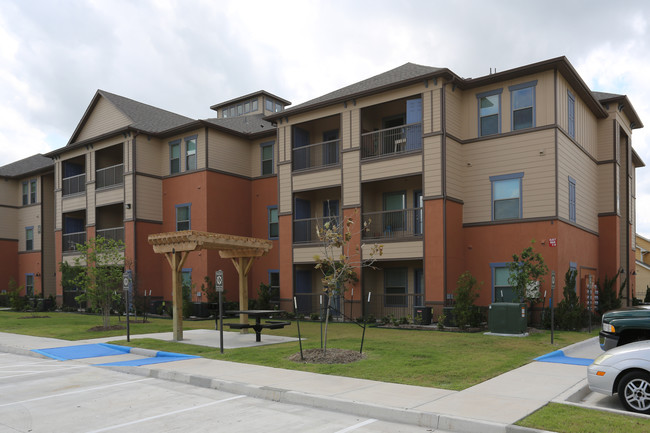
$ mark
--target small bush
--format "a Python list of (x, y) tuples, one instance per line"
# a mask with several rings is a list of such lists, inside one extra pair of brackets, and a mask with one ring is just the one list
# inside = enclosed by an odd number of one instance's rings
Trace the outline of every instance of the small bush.
[(456, 324), (459, 328), (463, 329), (469, 326), (479, 326), (476, 319), (478, 310), (474, 305), (475, 300), (479, 297), (480, 286), (470, 272), (466, 271), (458, 278), (457, 287), (454, 295), (455, 301), (455, 305), (453, 309), (453, 314), (455, 318)]
[(320, 317), (318, 313), (311, 313), (310, 316), (310, 320), (315, 321), (319, 321)]
[(437, 328), (440, 330), (444, 329), (444, 324), (446, 319), (446, 315), (442, 314), (438, 316)]

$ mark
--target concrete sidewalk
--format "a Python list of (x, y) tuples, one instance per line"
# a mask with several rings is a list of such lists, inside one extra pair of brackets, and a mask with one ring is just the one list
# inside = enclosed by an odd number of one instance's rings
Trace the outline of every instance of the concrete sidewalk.
[[(586, 379), (586, 366), (540, 362), (536, 361), (460, 392), (431, 388), (396, 384), (266, 367), (200, 358), (153, 365), (106, 367), (132, 374), (169, 380), (280, 402), (303, 405), (394, 422), (418, 425), (446, 431), (495, 433), (537, 431), (512, 425), (517, 421), (578, 386)], [(26, 354), (29, 350), (97, 342), (92, 340), (72, 342), (59, 340), (0, 333), (0, 351)], [(596, 337), (563, 349), (568, 357), (594, 358), (601, 353)], [(186, 339), (193, 344), (218, 347), (218, 336), (215, 343), (215, 331), (203, 332), (185, 331)], [(254, 344), (254, 335), (242, 336), (238, 333), (224, 332), (224, 337), (241, 338), (250, 336)], [(81, 360), (93, 364), (101, 363), (96, 359)], [(167, 339), (171, 336), (158, 334), (156, 338)], [(120, 338), (112, 337), (107, 340), (115, 340)]]

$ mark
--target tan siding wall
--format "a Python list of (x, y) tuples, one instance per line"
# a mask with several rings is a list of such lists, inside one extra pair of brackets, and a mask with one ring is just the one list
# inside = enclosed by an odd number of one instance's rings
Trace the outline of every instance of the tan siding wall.
[[(402, 242), (391, 242), (383, 244), (383, 253), (381, 257), (378, 257), (382, 260), (403, 259), (413, 258), (418, 259), (423, 258), (423, 241), (406, 241)], [(372, 247), (372, 245), (364, 245), (362, 249), (364, 258), (368, 258)]]
[(293, 191), (301, 191), (340, 185), (341, 183), (341, 168), (336, 168), (334, 169), (324, 170), (320, 171), (293, 175)]
[[(133, 188), (133, 174), (128, 174), (130, 175), (125, 175), (124, 180), (124, 203), (134, 203)], [(131, 209), (124, 209), (124, 220), (127, 221), (132, 220), (134, 217), (133, 210), (133, 206), (131, 206)]]
[(102, 97), (100, 97), (96, 105), (90, 114), (85, 124), (80, 132), (76, 141), (80, 141), (107, 133), (116, 129), (122, 128), (132, 123), (129, 119), (112, 105), (109, 101)]
[[(524, 172), (522, 198), (523, 196), (523, 218), (547, 217), (555, 215), (555, 184), (554, 131), (547, 130), (471, 143), (463, 145), (463, 153), (466, 161), (473, 165), (466, 170), (464, 177), (464, 221), (466, 223), (491, 221), (491, 187), (490, 176)], [(544, 149), (543, 157), (538, 153)]]
[(55, 191), (55, 215), (54, 213), (55, 219), (55, 230), (62, 230), (62, 214), (63, 210), (62, 197), (62, 193), (59, 189), (59, 191)]
[(278, 162), (283, 162), (291, 160), (290, 145), (290, 127), (286, 126), (279, 126), (277, 132), (278, 148), (279, 154), (279, 158)]
[(280, 166), (279, 167), (279, 212), (281, 213), (292, 212), (292, 205), (291, 164), (285, 164)]
[(444, 86), (445, 95), (446, 127), (448, 133), (456, 137), (463, 139), (469, 135), (469, 128), (467, 124), (467, 106), (472, 102), (469, 100), (465, 101), (464, 96), (462, 91), (458, 89), (452, 90), (451, 85)]
[(598, 207), (596, 212), (600, 213), (608, 213), (615, 212), (615, 187), (616, 183), (614, 174), (615, 166), (613, 163), (599, 165), (597, 168)]
[(448, 196), (463, 200), (463, 176), (467, 169), (466, 162), (463, 161), (462, 146), (454, 140), (447, 139), (446, 154), (446, 187)]
[(597, 158), (601, 161), (608, 161), (614, 159), (615, 144), (614, 139), (614, 121), (611, 117), (606, 119), (602, 119), (598, 121), (597, 130)]
[(263, 139), (256, 140), (248, 144), (249, 151), (250, 173), (255, 177), (261, 176), (261, 154), (262, 150), (261, 145), (263, 143), (273, 142), (273, 163), (274, 161), (273, 173), (277, 173), (277, 167), (274, 165), (277, 164), (278, 158), (278, 148), (275, 135), (270, 137), (266, 137)]
[[(158, 176), (168, 175), (169, 171), (169, 149), (166, 139), (165, 141), (155, 138), (148, 139), (144, 136), (140, 136), (136, 138), (136, 169), (138, 173), (145, 173)], [(131, 171), (125, 167), (125, 172)]]
[(346, 116), (351, 118), (351, 122), (349, 133), (346, 132), (346, 136), (350, 137), (351, 143), (351, 148), (360, 148), (361, 132), (361, 109), (355, 109), (350, 112), (349, 116), (346, 113)]
[(248, 141), (243, 139), (239, 138), (210, 129), (208, 140), (210, 148), (208, 154), (209, 162), (208, 160), (209, 168), (249, 177), (254, 176), (251, 170), (250, 155), (250, 146)]
[(143, 176), (136, 176), (136, 194), (137, 206), (136, 210), (138, 219), (142, 219), (156, 221), (162, 221), (162, 180)]
[(33, 250), (40, 250), (41, 240), (41, 235), (38, 231), (39, 226), (41, 226), (41, 205), (36, 205), (34, 206), (29, 206), (18, 209), (16, 226), (18, 236), (17, 237), (19, 241), (18, 246), (18, 251), (25, 251), (26, 243), (26, 235), (25, 228), (30, 226), (33, 227)]
[(561, 218), (569, 219), (569, 184), (568, 177), (571, 176), (576, 182), (576, 224), (594, 231), (598, 231), (598, 166), (571, 141), (560, 133), (558, 147), (558, 213)]
[[(187, 172), (186, 159), (186, 144), (185, 139), (196, 135), (197, 143), (197, 169), (205, 168), (205, 166), (201, 166), (201, 161), (205, 161), (205, 135), (203, 129), (199, 129), (190, 131), (161, 140), (161, 145), (158, 151), (158, 156), (160, 164), (160, 172), (166, 175), (170, 175), (170, 158), (169, 143), (180, 139), (180, 168), (181, 172)], [(215, 150), (211, 135), (208, 139), (210, 143), (210, 158), (214, 158), (213, 152), (219, 153), (223, 149)], [(139, 167), (138, 165), (138, 171), (141, 171)], [(140, 159), (140, 155), (136, 158)], [(246, 163), (249, 160), (245, 159)]]
[(322, 250), (318, 247), (302, 247), (300, 248), (293, 248), (293, 259), (294, 263), (314, 263), (314, 255), (322, 255)]
[(563, 130), (568, 134), (568, 91), (570, 90), (575, 98), (575, 139), (591, 156), (596, 157), (600, 144), (598, 134), (598, 128), (597, 119), (574, 90), (562, 76), (558, 74), (558, 123)]
[(0, 204), (4, 205), (13, 206), (17, 206), (22, 205), (22, 182), (14, 180), (8, 180), (0, 179)]
[(86, 185), (87, 191), (86, 190), (87, 195), (86, 208), (86, 225), (94, 225), (96, 222), (96, 204), (95, 187), (95, 183)]
[[(442, 194), (441, 172), (441, 136), (426, 137), (423, 142), (424, 162), (424, 190), (423, 195), (426, 197), (437, 196)], [(450, 139), (448, 137), (447, 142), (449, 143)]]
[[(341, 114), (341, 130), (339, 136), (341, 139), (341, 149), (344, 150), (350, 149), (352, 145), (351, 142), (351, 135), (350, 137), (352, 123), (351, 114), (349, 111), (347, 111)], [(359, 139), (357, 137), (356, 142), (357, 147)], [(359, 110), (353, 110), (358, 114)], [(356, 123), (358, 124), (358, 120)]]
[(367, 181), (381, 179), (387, 177), (387, 174), (397, 177), (412, 174), (418, 174), (422, 172), (422, 154), (414, 154), (416, 155), (398, 157), (394, 158), (389, 158), (377, 161), (369, 162), (365, 162), (362, 166), (362, 181)]
[(18, 233), (17, 218), (18, 210), (15, 208), (0, 207), (0, 238), (5, 239), (18, 239)]
[(123, 202), (124, 196), (124, 187), (116, 187), (114, 188), (106, 189), (96, 192), (96, 206), (102, 206), (116, 203)]
[(62, 201), (62, 212), (65, 213), (77, 210), (86, 209), (86, 195), (76, 195), (74, 196), (66, 196)]
[(360, 162), (360, 152), (347, 152), (342, 155), (343, 157), (343, 206), (352, 206), (359, 205), (361, 201), (360, 174), (359, 166)]

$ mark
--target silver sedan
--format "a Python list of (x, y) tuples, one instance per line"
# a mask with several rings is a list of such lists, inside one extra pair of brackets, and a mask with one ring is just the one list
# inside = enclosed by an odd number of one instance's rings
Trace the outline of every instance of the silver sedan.
[(650, 341), (641, 341), (614, 348), (599, 356), (588, 368), (588, 384), (590, 389), (595, 392), (611, 395), (618, 393), (619, 398), (625, 408), (630, 411), (648, 414), (650, 413)]

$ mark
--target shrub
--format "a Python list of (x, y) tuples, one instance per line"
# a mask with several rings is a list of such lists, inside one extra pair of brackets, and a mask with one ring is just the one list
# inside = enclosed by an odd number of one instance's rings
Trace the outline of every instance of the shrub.
[(617, 274), (609, 280), (605, 274), (603, 285), (598, 281), (599, 301), (597, 309), (598, 313), (601, 315), (608, 311), (622, 307), (621, 306), (620, 296), (627, 283), (627, 279), (622, 282), (620, 289), (617, 293), (615, 285), (619, 274)]
[(585, 326), (588, 318), (588, 312), (581, 304), (575, 289), (577, 272), (575, 270), (569, 269), (565, 274), (565, 284), (563, 290), (564, 299), (559, 303), (555, 312), (555, 324), (558, 329), (569, 330), (579, 330)]
[(469, 326), (478, 326), (477, 319), (481, 315), (477, 314), (478, 309), (474, 305), (475, 301), (479, 296), (480, 285), (477, 285), (477, 281), (468, 270), (459, 277), (456, 290), (454, 294), (455, 304), (452, 311), (455, 318), (456, 324), (459, 328), (463, 329)]

